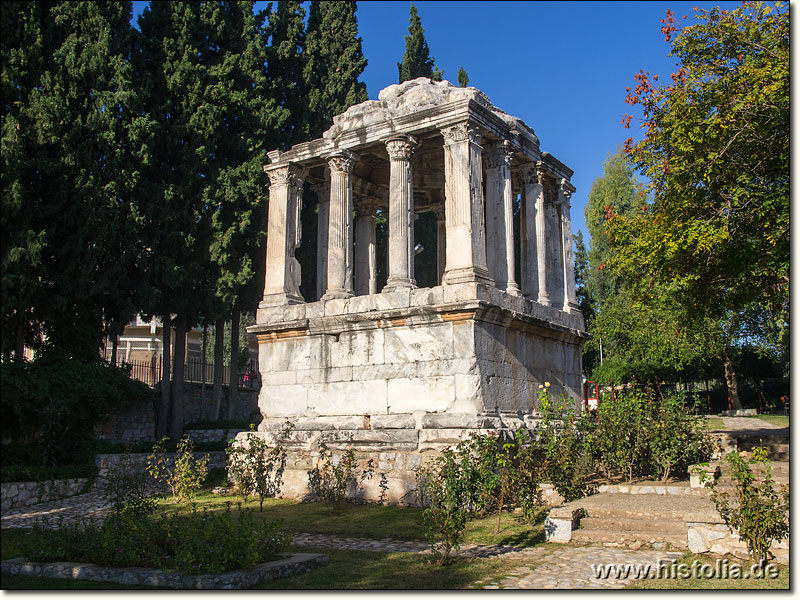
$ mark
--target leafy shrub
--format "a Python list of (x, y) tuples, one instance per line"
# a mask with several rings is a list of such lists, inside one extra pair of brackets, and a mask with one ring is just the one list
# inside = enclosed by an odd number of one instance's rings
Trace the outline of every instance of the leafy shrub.
[(103, 496), (111, 503), (113, 513), (127, 512), (134, 516), (142, 516), (151, 514), (155, 511), (157, 504), (156, 500), (152, 496), (152, 491), (146, 474), (132, 465), (129, 453), (125, 454), (117, 464), (108, 470), (103, 488)]
[(185, 500), (190, 500), (201, 488), (206, 478), (208, 472), (207, 465), (209, 459), (208, 454), (198, 460), (193, 454), (194, 443), (187, 435), (178, 442), (176, 455), (172, 461), (167, 458), (165, 448), (165, 437), (158, 441), (153, 447), (153, 451), (148, 457), (146, 470), (153, 478), (158, 483), (169, 488), (176, 503)]
[(264, 439), (252, 433), (248, 433), (246, 443), (241, 443), (234, 440), (230, 440), (226, 451), (228, 456), (227, 465), (229, 479), (236, 485), (246, 502), (250, 494), (254, 493), (259, 496), (260, 504), (260, 511), (263, 511), (264, 498), (278, 496), (282, 487), (287, 455), (284, 444), (295, 425), (287, 421), (276, 440), (276, 445), (270, 449)]
[(747, 452), (727, 454), (725, 458), (729, 466), (733, 485), (733, 493), (719, 490), (720, 480), (712, 480), (709, 486), (712, 490), (712, 498), (720, 514), (732, 532), (738, 534), (740, 539), (746, 543), (752, 560), (759, 561), (762, 565), (773, 557), (770, 548), (773, 541), (779, 541), (789, 536), (789, 486), (781, 486), (781, 490), (776, 490), (774, 486), (766, 449), (760, 446), (753, 450), (752, 455), (746, 460)]
[(426, 538), (439, 565), (445, 564), (452, 551), (459, 549), (472, 508), (481, 504), (481, 494), (474, 484), (474, 464), (469, 453), (464, 451), (462, 447), (444, 450), (441, 455), (426, 462), (417, 472), (417, 503), (426, 507), (423, 513), (423, 523), (426, 529)]
[(622, 477), (632, 480), (634, 476), (659, 477), (665, 482), (672, 474), (686, 475), (689, 465), (708, 460), (712, 449), (712, 441), (706, 430), (705, 420), (688, 407), (683, 393), (667, 395), (658, 399), (652, 390), (621, 393), (600, 403), (595, 418), (592, 446), (598, 469), (609, 479)]
[(256, 518), (250, 511), (239, 510), (233, 513), (229, 502), (224, 512), (198, 511), (193, 506), (191, 514), (154, 517), (146, 517), (124, 511), (112, 514), (103, 524), (75, 524), (61, 528), (52, 534), (53, 543), (31, 556), (34, 561), (74, 561), (89, 562), (107, 566), (156, 568), (188, 574), (214, 574), (236, 569), (249, 569), (260, 563), (271, 561), (291, 543), (291, 536), (277, 523)]
[(553, 399), (549, 395), (549, 382), (539, 388), (539, 406), (542, 416), (537, 432), (538, 436), (538, 444), (545, 456), (544, 472), (557, 491), (568, 501), (583, 497), (593, 488), (590, 480), (594, 467), (592, 448), (594, 440), (593, 423), (590, 417), (576, 415), (572, 400), (563, 396)]
[(130, 379), (128, 369), (113, 367), (101, 360), (83, 361), (55, 349), (49, 349), (32, 362), (4, 363), (0, 373), (0, 420), (2, 420), (4, 436), (19, 441), (40, 440), (42, 466), (57, 466), (64, 463), (64, 454), (69, 452), (69, 439), (72, 434), (90, 435), (95, 425), (108, 417), (109, 411), (137, 403), (153, 403), (153, 392), (143, 383)]
[(358, 473), (359, 463), (351, 446), (341, 455), (335, 458), (324, 440), (320, 445), (317, 465), (308, 472), (309, 488), (313, 499), (323, 501), (330, 510), (338, 510), (342, 508), (348, 497), (356, 493), (360, 484), (374, 474), (373, 459), (368, 460), (365, 468)]

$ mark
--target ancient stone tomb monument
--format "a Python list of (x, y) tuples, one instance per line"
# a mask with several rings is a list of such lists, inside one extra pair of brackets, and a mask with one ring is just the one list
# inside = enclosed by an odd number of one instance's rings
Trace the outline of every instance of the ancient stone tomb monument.
[[(587, 336), (575, 296), (570, 216), (571, 169), (540, 148), (538, 136), (524, 122), (495, 108), (481, 91), (421, 78), (383, 89), (377, 101), (366, 101), (338, 116), (322, 138), (268, 154), (271, 163), (264, 168), (270, 180), (265, 289), (251, 333), (257, 334), (262, 382), (259, 404), (263, 417), (258, 433), (268, 438), (287, 420), (293, 423), (291, 462), (285, 476), (285, 496), (303, 495), (319, 440), (369, 454), (388, 483), (390, 500), (398, 501), (414, 487), (414, 468), (425, 454), (467, 437), (470, 432), (529, 426), (536, 417), (537, 387), (547, 381), (555, 394), (566, 393), (578, 403), (581, 392), (581, 346)], [(435, 219), (436, 240), (422, 251), (436, 254), (436, 280), (421, 288), (414, 277), (416, 219)], [(294, 251), (302, 244), (317, 244), (316, 298), (301, 296), (301, 271)], [(318, 232), (315, 240), (304, 239), (299, 225), (304, 195), (318, 201)], [(387, 219), (385, 286), (378, 279), (376, 218)]]

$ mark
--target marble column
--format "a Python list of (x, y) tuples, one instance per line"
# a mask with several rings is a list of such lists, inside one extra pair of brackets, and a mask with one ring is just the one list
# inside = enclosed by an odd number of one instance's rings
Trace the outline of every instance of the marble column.
[(573, 237), (571, 228), (570, 203), (570, 198), (575, 189), (567, 179), (560, 179), (558, 191), (558, 203), (560, 207), (561, 221), (560, 219), (563, 244), (563, 253), (564, 295), (563, 310), (567, 312), (576, 313), (580, 312), (576, 294), (574, 270)]
[(328, 240), (327, 289), (322, 300), (353, 297), (353, 209), (352, 170), (358, 157), (350, 151), (341, 150), (327, 157), (330, 173), (330, 196)]
[(513, 172), (520, 194), (520, 286), (522, 294), (536, 302), (538, 298), (538, 283), (536, 233), (536, 208), (535, 203), (539, 192), (537, 190), (538, 178), (536, 165), (528, 163), (517, 168)]
[(316, 271), (316, 289), (317, 293), (316, 298), (319, 299), (324, 295), (327, 290), (327, 264), (329, 217), (330, 195), (330, 179), (324, 182), (312, 185), (312, 189), (318, 198), (318, 217), (317, 240)]
[(355, 295), (373, 294), (377, 293), (376, 264), (376, 230), (375, 209), (371, 203), (356, 207), (355, 238)]
[(536, 178), (537, 182), (531, 189), (532, 195), (535, 199), (535, 222), (536, 234), (537, 268), (538, 290), (537, 302), (544, 305), (552, 306), (547, 287), (547, 234), (548, 236), (547, 217), (545, 206), (544, 181), (544, 169), (540, 167), (537, 170)]
[(445, 271), (446, 259), (446, 222), (444, 206), (443, 205), (434, 209), (437, 221), (437, 285), (441, 285), (443, 276)]
[(382, 290), (386, 292), (417, 287), (414, 277), (414, 211), (412, 158), (416, 144), (414, 139), (405, 136), (387, 140), (385, 144), (390, 160), (389, 209), (388, 236), (388, 254), (389, 266), (386, 286)]
[(265, 283), (263, 299), (259, 306), (262, 307), (301, 303), (305, 302), (300, 292), (300, 265), (293, 254), (300, 242), (300, 221), (299, 217), (302, 200), (303, 180), (306, 172), (302, 167), (292, 164), (276, 164), (263, 167), (270, 180)]
[(451, 284), (474, 282), (493, 283), (487, 268), (481, 157), (482, 153), (480, 129), (475, 125), (465, 121), (441, 128), (444, 141), (445, 200), (446, 220), (446, 265), (442, 283)]
[(513, 197), (511, 181), (511, 165), (513, 150), (508, 142), (500, 142), (487, 147), (486, 158), (486, 209), (488, 239), (487, 250), (487, 261), (490, 273), (494, 280), (496, 287), (513, 295), (520, 295), (520, 291), (515, 279), (515, 259), (513, 229)]

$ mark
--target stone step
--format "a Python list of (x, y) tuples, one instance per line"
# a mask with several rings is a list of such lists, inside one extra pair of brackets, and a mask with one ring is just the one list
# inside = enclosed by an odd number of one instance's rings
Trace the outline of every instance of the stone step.
[(580, 530), (591, 531), (623, 531), (632, 534), (658, 535), (667, 534), (686, 535), (688, 530), (685, 519), (661, 519), (657, 520), (645, 519), (612, 519), (593, 517), (585, 517), (580, 520)]
[(572, 532), (571, 544), (601, 545), (609, 547), (636, 549), (642, 548), (665, 549), (674, 549), (683, 550), (688, 548), (688, 534), (632, 532), (621, 530), (590, 530), (580, 529)]

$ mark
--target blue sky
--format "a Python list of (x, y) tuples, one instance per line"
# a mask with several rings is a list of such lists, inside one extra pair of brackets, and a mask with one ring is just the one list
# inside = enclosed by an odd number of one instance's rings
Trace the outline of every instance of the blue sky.
[[(694, 18), (693, 6), (707, 9), (717, 5), (734, 9), (740, 2), (457, 2), (421, 1), (416, 4), (431, 53), (439, 67), (445, 70), (445, 79), (455, 83), (459, 65), (469, 73), (469, 84), (485, 92), (497, 107), (524, 120), (538, 134), (542, 150), (551, 153), (575, 171), (572, 180), (577, 189), (572, 198), (572, 230), (581, 229), (588, 242), (583, 212), (592, 182), (603, 174), (602, 161), (631, 135), (636, 139), (639, 133), (635, 120), (628, 131), (619, 124), (624, 114), (633, 108), (624, 103), (626, 86), (633, 87), (634, 75), (641, 69), (668, 77), (675, 65), (660, 29), (665, 10), (671, 9), (679, 19), (686, 14), (690, 23)], [(358, 2), (359, 30), (368, 64), (362, 76), (371, 99), (377, 99), (380, 89), (398, 82), (397, 62), (401, 61), (408, 25), (410, 2)], [(142, 11), (147, 2), (134, 2), (135, 16)], [(267, 2), (256, 2), (257, 10), (266, 6)]]

